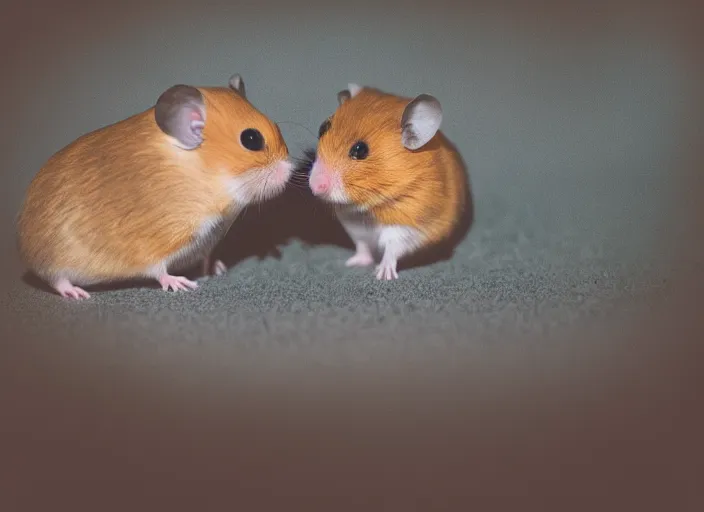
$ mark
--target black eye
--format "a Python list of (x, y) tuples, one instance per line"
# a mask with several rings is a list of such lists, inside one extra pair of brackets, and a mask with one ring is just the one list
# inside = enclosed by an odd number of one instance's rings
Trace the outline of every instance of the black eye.
[(319, 129), (319, 138), (321, 138), (330, 128), (331, 127), (331, 123), (329, 119), (326, 119), (321, 125)]
[(366, 143), (362, 141), (357, 141), (351, 148), (349, 152), (349, 156), (353, 159), (358, 160), (363, 160), (367, 157), (369, 153), (369, 149)]
[(264, 140), (262, 134), (258, 130), (250, 128), (245, 130), (241, 134), (240, 139), (243, 146), (247, 149), (251, 151), (260, 151), (264, 146)]

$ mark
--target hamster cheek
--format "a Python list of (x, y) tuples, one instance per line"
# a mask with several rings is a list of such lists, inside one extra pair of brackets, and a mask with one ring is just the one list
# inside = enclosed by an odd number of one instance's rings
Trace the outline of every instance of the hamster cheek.
[(234, 202), (242, 206), (271, 199), (283, 192), (292, 173), (293, 165), (286, 160), (282, 160), (268, 167), (261, 169), (253, 169), (237, 176), (229, 176), (224, 179), (224, 186), (227, 193)]
[(248, 181), (246, 176), (229, 176), (223, 179), (223, 185), (229, 197), (236, 203), (240, 205), (247, 205), (251, 200), (251, 195), (249, 192)]
[(280, 160), (262, 171), (264, 178), (262, 189), (259, 194), (262, 199), (270, 199), (275, 197), (282, 193), (286, 186), (293, 172), (293, 164), (286, 160)]
[(290, 179), (292, 175), (294, 166), (293, 163), (287, 160), (281, 160), (274, 165), (274, 171), (273, 176), (276, 183), (280, 185), (286, 185)]
[(351, 201), (347, 193), (343, 184), (338, 175), (337, 179), (333, 181), (333, 185), (329, 194), (329, 199), (332, 203), (341, 204), (349, 204)]

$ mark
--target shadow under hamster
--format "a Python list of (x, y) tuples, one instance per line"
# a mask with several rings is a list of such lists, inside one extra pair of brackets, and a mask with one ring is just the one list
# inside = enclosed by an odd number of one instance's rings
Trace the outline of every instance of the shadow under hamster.
[[(354, 246), (344, 230), (335, 217), (331, 208), (316, 201), (311, 192), (302, 186), (299, 180), (292, 182), (280, 196), (260, 205), (250, 206), (235, 222), (225, 237), (214, 251), (214, 258), (220, 259), (229, 268), (251, 257), (261, 259), (272, 257), (279, 259), (281, 255), (280, 248), (293, 240), (298, 240), (308, 246), (331, 245), (353, 250)], [(292, 180), (298, 179), (295, 175)]]

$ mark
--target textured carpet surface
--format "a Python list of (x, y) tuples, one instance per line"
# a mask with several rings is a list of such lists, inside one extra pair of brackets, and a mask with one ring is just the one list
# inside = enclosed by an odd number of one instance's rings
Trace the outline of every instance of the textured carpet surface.
[[(153, 283), (134, 283), (115, 290), (97, 290), (88, 302), (70, 302), (33, 285), (32, 281), (17, 279), (3, 306), (32, 334), (68, 339), (93, 338), (97, 344), (114, 343), (173, 349), (182, 344), (197, 344), (198, 351), (225, 351), (240, 359), (250, 355), (302, 355), (315, 361), (376, 358), (391, 354), (421, 358), (430, 350), (455, 348), (520, 335), (553, 335), (557, 327), (573, 327), (608, 315), (616, 303), (623, 307), (639, 297), (667, 288), (668, 268), (647, 263), (627, 266), (608, 254), (604, 243), (593, 245), (544, 232), (529, 219), (498, 214), (479, 220), (451, 259), (404, 270), (395, 282), (378, 282), (370, 269), (346, 269), (343, 263), (350, 253), (350, 247), (308, 245), (296, 238), (281, 245), (279, 255), (250, 256), (231, 267), (228, 275), (202, 280), (198, 290), (184, 293), (165, 293)], [(259, 224), (263, 214), (250, 214), (245, 221)], [(229, 237), (237, 241), (240, 229), (234, 228)]]

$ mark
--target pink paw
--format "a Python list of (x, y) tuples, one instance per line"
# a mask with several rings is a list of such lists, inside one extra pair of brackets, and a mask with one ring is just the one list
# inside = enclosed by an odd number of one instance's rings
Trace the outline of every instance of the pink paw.
[(398, 274), (396, 268), (396, 262), (388, 261), (383, 261), (376, 267), (376, 278), (379, 280), (393, 280), (398, 279)]
[(221, 276), (227, 273), (227, 268), (225, 264), (220, 260), (218, 260), (214, 262), (213, 273), (216, 276)]
[(220, 260), (215, 260), (213, 263), (211, 259), (208, 255), (203, 261), (202, 276), (206, 278), (212, 276), (219, 276), (223, 275), (227, 273), (227, 268), (225, 264)]
[(193, 282), (182, 276), (178, 276), (164, 275), (158, 279), (159, 283), (161, 284), (164, 291), (168, 291), (170, 288), (174, 291), (194, 289), (198, 287), (197, 283)]
[(371, 254), (367, 252), (357, 252), (356, 254), (348, 259), (345, 264), (348, 267), (362, 267), (371, 265), (373, 262), (373, 258)]
[(83, 289), (73, 285), (66, 279), (60, 279), (55, 283), (54, 288), (62, 297), (67, 298), (78, 300), (89, 299), (90, 295)]

